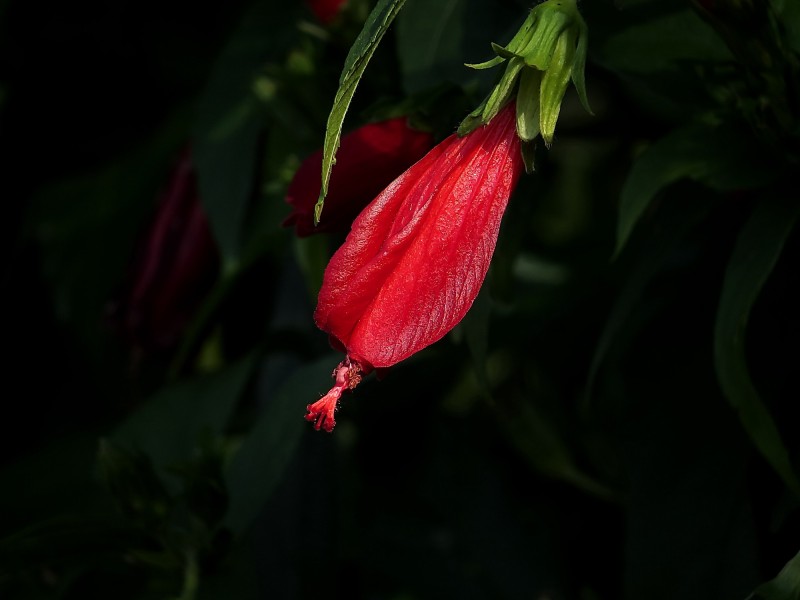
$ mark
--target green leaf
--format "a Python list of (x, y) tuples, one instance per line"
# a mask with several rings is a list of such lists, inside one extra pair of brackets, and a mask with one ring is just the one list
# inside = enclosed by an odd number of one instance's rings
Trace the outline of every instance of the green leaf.
[[(412, 94), (440, 84), (445, 81), (454, 83), (464, 88), (477, 89), (477, 96), (487, 92), (494, 78), (493, 72), (463, 68), (464, 61), (481, 60), (490, 42), (512, 40), (507, 46), (510, 51), (519, 44), (513, 42), (513, 36), (519, 32), (523, 17), (530, 17), (513, 2), (474, 0), (427, 0), (409, 3), (398, 19), (397, 32), (397, 49), (404, 89), (408, 93)], [(493, 59), (479, 65), (488, 67), (496, 64)]]
[(780, 572), (775, 579), (761, 585), (749, 596), (747, 600), (798, 600), (800, 597), (800, 552), (788, 562)]
[(758, 449), (792, 491), (800, 496), (800, 484), (774, 421), (755, 388), (748, 372), (745, 355), (745, 332), (750, 311), (778, 259), (800, 211), (796, 198), (789, 198), (779, 194), (761, 201), (740, 233), (725, 274), (715, 327), (714, 340), (715, 369), (724, 394), (737, 412), (744, 427)]
[(577, 46), (575, 52), (575, 59), (572, 71), (572, 80), (583, 108), (590, 114), (594, 114), (590, 106), (585, 85), (585, 64), (588, 47), (588, 29), (585, 23), (581, 21)]
[(304, 277), (311, 301), (315, 302), (322, 284), (325, 269), (330, 258), (330, 250), (326, 236), (317, 235), (304, 238), (295, 238), (293, 242), (294, 253), (295, 257)]
[(680, 197), (676, 193), (661, 205), (654, 221), (642, 237), (643, 243), (636, 246), (635, 261), (626, 278), (606, 319), (605, 324), (594, 353), (588, 374), (584, 402), (588, 404), (591, 398), (596, 378), (611, 348), (631, 321), (631, 317), (649, 283), (659, 270), (678, 242), (686, 236), (708, 213), (711, 206), (711, 200), (700, 201), (695, 197)]
[(223, 256), (223, 267), (226, 272), (232, 271), (238, 263), (242, 242), (242, 231), (255, 184), (258, 140), (266, 120), (259, 110), (259, 103), (253, 89), (255, 78), (267, 60), (281, 58), (292, 39), (293, 29), (293, 11), (289, 8), (277, 8), (273, 2), (260, 1), (249, 11), (216, 62), (206, 89), (200, 99), (194, 129), (193, 160), (197, 170), (200, 195), (214, 234)]
[(270, 400), (269, 404), (263, 411), (254, 427), (237, 452), (227, 470), (225, 477), (230, 496), (230, 507), (224, 522), (235, 534), (242, 534), (250, 525), (281, 480), (285, 470), (294, 455), (304, 430), (310, 430), (313, 435), (326, 435), (314, 431), (303, 418), (305, 406), (317, 399), (329, 383), (332, 369), (341, 358), (337, 355), (330, 355), (312, 364), (297, 369)]
[(789, 45), (796, 53), (800, 53), (800, 4), (794, 0), (772, 0), (772, 4), (776, 12), (781, 23), (785, 29), (787, 34), (785, 38)]
[(327, 123), (323, 150), (322, 173), (322, 186), (319, 199), (315, 207), (315, 222), (319, 222), (328, 188), (331, 173), (340, 141), (344, 119), (356, 89), (369, 61), (392, 22), (404, 5), (405, 0), (380, 0), (368, 17), (362, 30), (355, 41), (349, 52), (339, 81), (339, 85)]
[(225, 272), (233, 271), (238, 262), (241, 248), (241, 230), (244, 223), (247, 205), (252, 193), (256, 168), (256, 147), (262, 124), (257, 112), (257, 103), (254, 98), (243, 98), (240, 104), (228, 108), (228, 113), (216, 115), (218, 121), (215, 128), (210, 128), (199, 135), (193, 151), (193, 158), (198, 174), (198, 182), (201, 198), (223, 257), (223, 268)]
[(150, 457), (157, 467), (166, 467), (188, 458), (204, 433), (220, 434), (224, 428), (250, 376), (257, 357), (253, 354), (220, 372), (175, 384), (160, 391), (118, 428), (110, 437), (115, 443), (140, 450)]
[(710, 26), (703, 22), (695, 12), (689, 9), (667, 14), (657, 15), (649, 19), (641, 18), (633, 18), (629, 26), (602, 40), (593, 53), (593, 58), (604, 66), (614, 71), (649, 74), (657, 71), (678, 69), (681, 63), (688, 61), (729, 61), (733, 58), (725, 45)]
[(773, 178), (775, 168), (764, 154), (764, 149), (756, 144), (754, 140), (738, 127), (692, 124), (679, 129), (652, 144), (635, 162), (622, 189), (617, 229), (616, 255), (623, 248), (635, 225), (644, 213), (655, 195), (667, 185), (686, 178), (697, 181), (717, 190), (747, 189), (765, 184)]
[(539, 411), (533, 402), (518, 398), (506, 398), (494, 405), (495, 415), (509, 440), (527, 462), (537, 471), (547, 476), (568, 483), (593, 496), (607, 500), (615, 500), (615, 492), (585, 473), (576, 463), (570, 448), (555, 423)]

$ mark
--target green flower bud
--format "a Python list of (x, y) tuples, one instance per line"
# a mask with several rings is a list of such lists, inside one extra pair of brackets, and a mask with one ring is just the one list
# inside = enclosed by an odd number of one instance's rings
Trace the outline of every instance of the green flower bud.
[(588, 30), (577, 8), (576, 0), (546, 0), (532, 10), (520, 29), (506, 46), (491, 44), (496, 56), (487, 62), (466, 65), (476, 69), (487, 69), (507, 61), (505, 72), (485, 101), (460, 124), (458, 135), (465, 135), (479, 126), (488, 123), (516, 94), (517, 134), (523, 142), (530, 143), (540, 134), (548, 147), (552, 142), (562, 100), (571, 79), (585, 109), (591, 113), (585, 88), (584, 73), (587, 49)]

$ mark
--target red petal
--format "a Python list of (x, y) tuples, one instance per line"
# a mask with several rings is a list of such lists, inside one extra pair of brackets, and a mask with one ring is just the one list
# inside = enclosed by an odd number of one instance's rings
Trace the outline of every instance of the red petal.
[(372, 367), (389, 367), (441, 338), (461, 320), (472, 304), (485, 277), (495, 247), (502, 214), (522, 169), (519, 144), (515, 131), (513, 104), (487, 125), (462, 138), (453, 135), (445, 140), (391, 184), (358, 216), (345, 243), (332, 258), (326, 270), (315, 316), (317, 325), (341, 341), (353, 359)]

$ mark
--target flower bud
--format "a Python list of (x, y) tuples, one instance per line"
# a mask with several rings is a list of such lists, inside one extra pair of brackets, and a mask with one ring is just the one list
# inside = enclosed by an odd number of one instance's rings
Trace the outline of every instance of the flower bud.
[(321, 184), (322, 151), (317, 151), (306, 159), (298, 169), (287, 191), (286, 200), (294, 209), (284, 222), (284, 226), (295, 226), (297, 235), (302, 237), (321, 232), (346, 230), (361, 210), (395, 178), (425, 154), (433, 144), (432, 134), (409, 128), (407, 117), (402, 117), (365, 125), (343, 137), (337, 154), (336, 167), (332, 173), (321, 222), (318, 226), (314, 226), (314, 207), (317, 201)]
[(315, 422), (315, 427), (331, 431), (335, 424), (334, 411), (343, 392), (356, 386), (363, 376), (374, 369), (390, 367), (442, 338), (461, 321), (478, 294), (494, 251), (501, 218), (523, 167), (513, 108), (509, 105), (488, 124), (463, 137), (452, 135), (432, 149), (427, 155), (392, 182), (356, 219), (345, 242), (333, 256), (325, 272), (315, 314), (315, 324), (328, 333), (334, 346), (345, 351), (347, 356), (334, 371), (335, 385), (327, 395), (308, 407), (307, 420)]

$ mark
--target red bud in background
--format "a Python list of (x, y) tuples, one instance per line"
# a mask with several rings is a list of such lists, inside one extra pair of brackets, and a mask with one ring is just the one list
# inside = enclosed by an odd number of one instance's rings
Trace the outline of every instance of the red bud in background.
[(326, 269), (314, 320), (347, 355), (334, 372), (335, 385), (325, 397), (308, 407), (307, 420), (315, 422), (315, 427), (331, 431), (335, 424), (334, 411), (342, 392), (357, 386), (362, 374), (377, 368), (389, 367), (442, 338), (464, 317), (479, 292), (493, 255), (502, 216), (523, 167), (519, 142), (515, 129), (515, 110), (512, 103), (490, 122), (464, 137), (450, 136), (388, 186), (357, 218), (347, 239), (332, 258)]
[(336, 166), (333, 170), (321, 222), (316, 228), (313, 222), (314, 210), (321, 188), (322, 151), (315, 152), (302, 163), (288, 189), (286, 200), (294, 210), (284, 222), (285, 226), (295, 225), (297, 236), (306, 236), (319, 232), (346, 230), (361, 210), (371, 201), (394, 179), (423, 156), (432, 147), (433, 139), (431, 134), (410, 128), (406, 117), (402, 117), (365, 125), (343, 137), (337, 155)]
[(217, 277), (219, 266), (219, 253), (199, 197), (196, 177), (188, 149), (182, 155), (171, 173), (167, 186), (159, 200), (156, 213), (141, 243), (124, 298), (118, 302), (112, 318), (133, 345), (144, 349), (165, 349), (175, 343), (203, 297)]
[(322, 24), (327, 25), (334, 21), (345, 4), (346, 4), (347, 0), (306, 0), (309, 7), (316, 17)]

